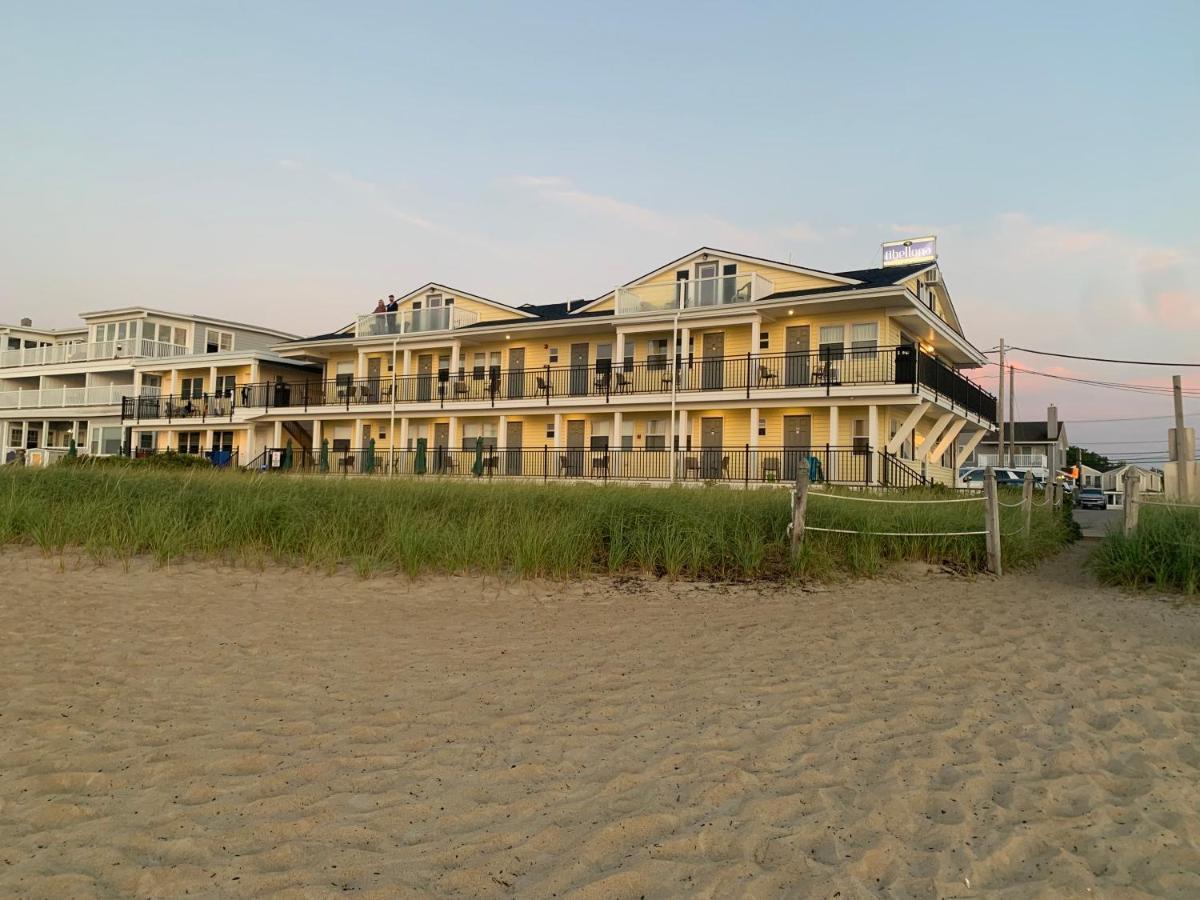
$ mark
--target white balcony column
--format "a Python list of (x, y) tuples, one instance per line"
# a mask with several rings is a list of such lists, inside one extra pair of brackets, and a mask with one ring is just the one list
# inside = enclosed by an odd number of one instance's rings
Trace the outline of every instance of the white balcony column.
[[(839, 407), (834, 405), (829, 407), (829, 444), (833, 447), (840, 446)], [(825, 473), (828, 480), (836, 480), (838, 471), (837, 454), (833, 453), (829, 455), (828, 464), (829, 471)]]
[(322, 432), (322, 420), (318, 419), (314, 419), (312, 423), (312, 436), (313, 446), (312, 448), (315, 452), (320, 450), (323, 437)]
[(248, 424), (245, 429), (245, 433), (241, 440), (243, 445), (239, 448), (240, 457), (237, 462), (239, 466), (247, 464), (254, 459), (256, 455), (255, 440), (255, 426), (252, 424)]
[(756, 407), (749, 408), (749, 422), (748, 443), (751, 450), (757, 450), (759, 441), (759, 430), (758, 426), (760, 415), (760, 409)]
[(678, 415), (677, 438), (680, 450), (686, 450), (688, 447), (689, 426), (688, 419), (688, 409), (678, 409)]
[(365, 363), (365, 351), (359, 350), (356, 357), (354, 375), (355, 381), (363, 377), (366, 368)]
[(612, 428), (612, 432), (609, 439), (609, 445), (610, 449), (620, 449), (622, 445), (623, 413), (618, 410), (613, 412)]
[(273, 448), (278, 449), (282, 447), (283, 441), (283, 437), (282, 420), (276, 420), (273, 424)]
[(678, 330), (678, 337), (679, 345), (678, 350), (681, 366), (686, 367), (688, 362), (688, 351), (690, 336), (690, 328), (682, 325)]
[(870, 470), (872, 474), (872, 482), (878, 482), (880, 477), (879, 468), (880, 464), (874, 455), (879, 449), (879, 411), (877, 405), (868, 405), (868, 443), (871, 455)]
[(28, 438), (29, 424), (28, 420), (23, 420), (22, 424), (21, 443), (20, 448), (24, 449), (28, 447)]
[(402, 376), (406, 376), (410, 374), (411, 358), (411, 349), (403, 349), (401, 370), (399, 374)]
[(214, 449), (213, 445), (214, 443), (214, 429), (206, 429), (204, 433), (204, 442), (202, 448), (201, 447), (202, 452), (206, 449)]
[(362, 442), (363, 423), (363, 419), (357, 418), (353, 420), (353, 429), (351, 439), (351, 449), (365, 449), (369, 442)]
[(401, 417), (400, 424), (399, 438), (397, 444), (395, 445), (397, 449), (406, 450), (408, 446), (410, 421), (408, 417)]
[(207, 391), (210, 393), (215, 393), (218, 367), (212, 364), (209, 368), (209, 378)]
[(750, 324), (751, 336), (749, 349), (751, 354), (757, 355), (761, 352), (760, 348), (761, 326), (761, 321), (759, 317), (755, 315)]
[(176, 444), (176, 432), (170, 429), (163, 432), (165, 439), (164, 437), (165, 446), (159, 448), (156, 440), (156, 449), (160, 449), (163, 451), (171, 450)]
[(457, 379), (460, 365), (461, 345), (460, 341), (456, 340), (451, 343), (450, 368), (450, 377), (452, 381)]
[(622, 372), (625, 353), (625, 345), (626, 337), (623, 331), (617, 330), (615, 336), (613, 355), (613, 363), (614, 367), (620, 367), (616, 369)]
[(502, 451), (507, 449), (507, 439), (506, 435), (507, 429), (507, 416), (501, 415), (498, 420), (496, 441), (497, 439), (497, 450)]
[(251, 385), (259, 382), (260, 373), (258, 360), (252, 360), (249, 369), (249, 377)]
[(561, 413), (554, 413), (554, 446), (564, 446), (561, 442), (563, 436), (562, 432), (563, 422), (563, 418)]
[(40, 437), (40, 445), (43, 447), (49, 447), (49, 428), (50, 424), (49, 420), (43, 420), (42, 425), (42, 429)]
[(450, 416), (449, 420), (448, 435), (448, 444), (451, 449), (460, 446), (459, 427), (459, 418), (456, 416)]

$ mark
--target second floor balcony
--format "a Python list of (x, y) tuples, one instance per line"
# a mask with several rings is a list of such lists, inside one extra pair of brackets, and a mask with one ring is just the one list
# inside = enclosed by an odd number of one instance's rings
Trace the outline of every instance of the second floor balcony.
[(375, 313), (359, 316), (356, 325), (355, 337), (390, 335), (401, 335), (449, 330), (468, 326), (478, 322), (478, 313), (451, 305), (446, 306), (404, 310), (390, 313)]
[(672, 312), (676, 310), (688, 310), (748, 305), (774, 292), (773, 282), (756, 273), (746, 273), (654, 284), (617, 288), (615, 294), (615, 311), (619, 315)]
[(628, 364), (602, 360), (588, 365), (552, 366), (518, 369), (486, 366), (375, 378), (343, 376), (338, 379), (241, 385), (218, 394), (183, 397), (145, 396), (125, 400), (122, 417), (132, 419), (234, 417), (237, 408), (261, 410), (406, 405), (443, 407), (474, 404), (494, 407), (497, 403), (550, 405), (584, 400), (610, 402), (630, 398), (666, 401), (672, 393), (692, 396), (709, 392), (717, 403), (722, 398), (795, 394), (797, 398), (869, 393), (861, 388), (903, 388), (915, 394), (922, 391), (988, 423), (995, 422), (996, 398), (944, 363), (908, 344), (900, 347), (676, 359), (673, 365), (666, 357)]
[(123, 399), (134, 396), (134, 386), (129, 384), (81, 387), (64, 387), (6, 391), (0, 391), (0, 409), (38, 409), (69, 408), (91, 406), (114, 406), (122, 403)]
[(66, 343), (46, 346), (0, 351), (0, 367), (12, 367), (77, 363), (102, 360), (141, 358), (161, 358), (187, 355), (193, 352), (189, 346), (135, 338), (107, 341)]

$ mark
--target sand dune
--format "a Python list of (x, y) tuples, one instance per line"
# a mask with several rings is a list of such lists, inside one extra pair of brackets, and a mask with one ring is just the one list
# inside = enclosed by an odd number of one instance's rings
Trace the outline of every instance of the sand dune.
[(1053, 563), (1035, 574), (972, 582), (932, 575), (811, 590), (602, 581), (561, 584), (454, 578), (360, 580), (279, 569), (257, 572), (190, 564), (163, 570), (52, 559), (10, 549), (0, 556), (0, 895), (22, 897), (322, 896), (350, 890), (376, 897), (767, 897), (1200, 896), (1200, 611), (1099, 589), (1078, 576), (1078, 557)]

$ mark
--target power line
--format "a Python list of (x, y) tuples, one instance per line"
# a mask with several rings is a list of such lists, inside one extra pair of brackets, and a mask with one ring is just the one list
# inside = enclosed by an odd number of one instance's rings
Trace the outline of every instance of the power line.
[[(1104, 424), (1112, 422), (1146, 421), (1157, 420), (1173, 420), (1175, 415), (1158, 415), (1156, 416), (1112, 417), (1097, 419), (1073, 419), (1067, 424)], [(1200, 418), (1200, 412), (1186, 413), (1184, 419)]]
[[(1021, 351), (1043, 356), (1105, 363), (1173, 367), (1191, 367), (1200, 368), (1200, 363), (1170, 362), (1101, 358), (1044, 351), (1021, 347), (1011, 346), (1006, 346), (1006, 351)], [(994, 348), (984, 353), (999, 353), (999, 348)]]
[[(1160, 396), (1170, 396), (1174, 393), (1172, 387), (1107, 381), (1073, 377), (1018, 367), (1017, 372), (1063, 381), (1116, 390)], [(1183, 395), (1200, 397), (1200, 390), (1185, 390)], [(993, 375), (979, 376), (985, 378), (997, 377)], [(998, 365), (998, 363), (990, 362), (989, 365)]]

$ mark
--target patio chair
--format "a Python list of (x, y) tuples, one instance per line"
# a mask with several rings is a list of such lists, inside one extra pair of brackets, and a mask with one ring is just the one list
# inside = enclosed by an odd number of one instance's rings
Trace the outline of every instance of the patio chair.
[(616, 386), (618, 391), (623, 391), (632, 387), (632, 380), (625, 374), (621, 373), (617, 373), (616, 380)]
[(694, 456), (686, 456), (684, 462), (684, 479), (686, 480), (692, 472), (696, 472), (696, 477), (699, 478), (699, 459)]
[(461, 380), (459, 380), (454, 383), (454, 393), (456, 397), (464, 397), (469, 394), (469, 387), (467, 383)]
[(762, 481), (770, 480), (767, 475), (773, 476), (773, 480), (779, 481), (780, 471), (780, 460), (777, 458), (770, 458), (762, 460)]
[(548, 394), (550, 393), (550, 388), (544, 377), (540, 376), (536, 377), (537, 390), (539, 393)]
[(777, 383), (777, 374), (773, 372), (766, 366), (760, 364), (759, 369), (759, 382), (760, 386), (766, 383)]
[(558, 476), (561, 477), (569, 473), (571, 466), (569, 456), (566, 454), (559, 454), (559, 465)]
[(599, 472), (600, 477), (607, 476), (609, 464), (609, 457), (607, 455), (599, 457), (593, 458), (591, 463), (592, 475), (596, 477)]

